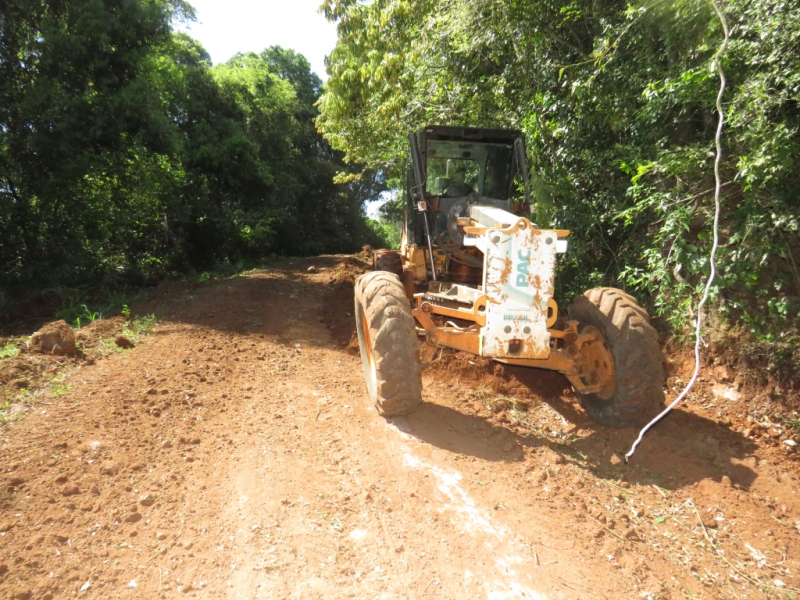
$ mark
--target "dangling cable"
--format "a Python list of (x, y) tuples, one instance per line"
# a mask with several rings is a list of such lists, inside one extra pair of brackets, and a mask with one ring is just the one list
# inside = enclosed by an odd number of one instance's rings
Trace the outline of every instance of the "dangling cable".
[(720, 20), (724, 31), (724, 39), (714, 58), (714, 64), (720, 78), (720, 86), (716, 102), (716, 106), (719, 117), (715, 140), (716, 144), (716, 153), (714, 169), (715, 179), (715, 213), (713, 231), (713, 243), (710, 258), (710, 273), (703, 296), (698, 305), (695, 334), (695, 367), (692, 377), (678, 397), (662, 412), (643, 428), (630, 450), (625, 456), (626, 463), (633, 454), (646, 433), (685, 398), (696, 382), (700, 371), (700, 353), (703, 313), (703, 308), (708, 299), (711, 287), (716, 276), (716, 255), (719, 245), (719, 223), (721, 210), (720, 193), (721, 189), (720, 166), (722, 153), (721, 142), (721, 137), (724, 121), (724, 113), (722, 107), (722, 99), (726, 86), (726, 79), (721, 65), (720, 60), (726, 49), (729, 38), (729, 30), (727, 22), (723, 13), (718, 6), (715, 0), (710, 1)]

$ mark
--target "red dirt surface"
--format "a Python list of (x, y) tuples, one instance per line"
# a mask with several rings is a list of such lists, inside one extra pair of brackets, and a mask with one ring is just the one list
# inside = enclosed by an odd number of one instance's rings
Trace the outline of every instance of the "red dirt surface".
[[(157, 314), (155, 331), (128, 350), (92, 352), (120, 333), (122, 320), (79, 332), (85, 355), (72, 359), (25, 354), (0, 362), (0, 384), (20, 416), (0, 428), (0, 598), (446, 598), (451, 599), (792, 598), (800, 587), (800, 508), (796, 454), (784, 440), (797, 441), (786, 424), (755, 410), (732, 382), (706, 379), (690, 400), (648, 435), (629, 466), (619, 460), (638, 432), (605, 429), (587, 419), (563, 377), (554, 373), (506, 367), (464, 354), (440, 352), (425, 374), (425, 404), (410, 417), (384, 420), (368, 405), (360, 362), (353, 343), (352, 280), (369, 266), (364, 259), (337, 256), (296, 261), (275, 269), (167, 292), (136, 310)], [(672, 396), (688, 366), (677, 364), (669, 381)], [(23, 403), (20, 390), (39, 389)]]

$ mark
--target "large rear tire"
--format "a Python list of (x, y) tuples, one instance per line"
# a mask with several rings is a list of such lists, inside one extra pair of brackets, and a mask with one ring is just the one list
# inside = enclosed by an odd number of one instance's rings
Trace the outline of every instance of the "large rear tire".
[(613, 377), (610, 386), (597, 394), (578, 394), (578, 398), (588, 415), (605, 426), (614, 428), (641, 425), (653, 417), (664, 402), (664, 358), (658, 342), (658, 334), (650, 324), (648, 314), (633, 297), (620, 290), (612, 288), (595, 288), (574, 299), (568, 310), (569, 319), (578, 321), (581, 332), (590, 327), (598, 328), (605, 339), (605, 345), (613, 360)]
[(402, 284), (396, 275), (383, 271), (376, 271), (359, 277), (355, 284), (355, 316), (360, 350), (369, 396), (380, 414), (386, 417), (409, 414), (418, 408), (422, 400), (421, 366), (414, 318)]

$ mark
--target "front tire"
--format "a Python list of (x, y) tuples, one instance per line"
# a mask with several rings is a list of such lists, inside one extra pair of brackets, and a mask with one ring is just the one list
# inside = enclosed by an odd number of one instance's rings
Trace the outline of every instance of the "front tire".
[(409, 414), (418, 408), (422, 400), (421, 366), (414, 318), (402, 284), (397, 276), (385, 271), (376, 271), (359, 277), (355, 284), (355, 314), (359, 345), (369, 396), (380, 414), (386, 417)]
[(588, 415), (605, 426), (615, 428), (641, 425), (656, 415), (664, 401), (664, 357), (659, 345), (657, 331), (650, 325), (648, 314), (633, 297), (620, 290), (612, 288), (595, 288), (574, 299), (568, 310), (569, 319), (578, 321), (581, 331), (591, 327), (597, 328), (605, 339), (606, 348), (613, 359), (613, 383), (600, 394), (578, 394), (579, 401)]

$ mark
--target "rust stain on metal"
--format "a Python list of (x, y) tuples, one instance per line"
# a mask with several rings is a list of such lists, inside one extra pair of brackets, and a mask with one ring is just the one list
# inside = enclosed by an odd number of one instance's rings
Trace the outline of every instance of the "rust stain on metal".
[(506, 284), (510, 277), (513, 270), (513, 263), (510, 258), (506, 258), (505, 262), (505, 266), (499, 276), (499, 284)]

